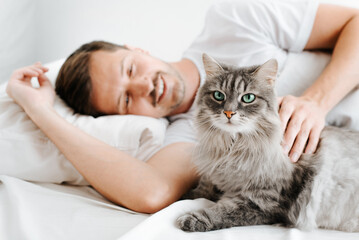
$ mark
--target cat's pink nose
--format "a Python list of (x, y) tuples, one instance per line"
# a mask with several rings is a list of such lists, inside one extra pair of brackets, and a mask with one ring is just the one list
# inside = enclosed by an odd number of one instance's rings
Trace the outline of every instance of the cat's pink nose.
[(223, 112), (229, 120), (230, 119), (231, 119), (232, 116), (236, 114), (236, 112), (230, 111), (223, 111)]

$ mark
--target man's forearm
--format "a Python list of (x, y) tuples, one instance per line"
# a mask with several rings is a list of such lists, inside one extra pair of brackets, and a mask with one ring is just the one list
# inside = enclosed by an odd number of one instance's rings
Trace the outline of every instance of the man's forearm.
[(110, 200), (139, 212), (151, 212), (151, 206), (145, 206), (151, 201), (156, 202), (156, 199), (148, 199), (151, 198), (165, 198), (164, 194), (168, 188), (166, 180), (162, 177), (161, 173), (151, 166), (88, 135), (70, 124), (62, 118), (50, 107), (45, 106), (41, 107), (30, 106), (24, 109), (31, 118), (40, 128), (54, 143), (65, 156), (85, 178), (93, 187)]
[(359, 34), (357, 30), (359, 27), (359, 12), (357, 9), (349, 8), (327, 4), (320, 4), (315, 19), (312, 31), (306, 44), (305, 50), (333, 49), (332, 59), (329, 64), (315, 82), (300, 97), (284, 96), (281, 101), (280, 106), (279, 113), (284, 133), (283, 142), (283, 146), (285, 151), (290, 157), (293, 162), (296, 162), (302, 152), (310, 154), (316, 151), (319, 141), (321, 132), (325, 125), (325, 118), (329, 111), (337, 104), (354, 88), (358, 85), (359, 77), (357, 69), (359, 65)]
[(359, 84), (359, 30), (359, 15), (356, 15), (345, 25), (338, 38), (334, 47), (331, 61), (313, 85), (304, 92), (303, 96), (307, 97), (317, 102), (322, 109), (328, 112), (352, 90)]

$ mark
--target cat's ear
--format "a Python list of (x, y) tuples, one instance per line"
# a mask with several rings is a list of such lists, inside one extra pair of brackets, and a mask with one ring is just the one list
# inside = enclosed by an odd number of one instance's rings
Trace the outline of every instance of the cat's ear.
[(203, 53), (202, 58), (206, 74), (207, 74), (207, 76), (215, 75), (217, 73), (221, 71), (223, 71), (223, 69), (218, 62), (211, 57), (205, 53)]
[(260, 78), (261, 79), (265, 79), (272, 85), (274, 85), (276, 79), (278, 68), (278, 64), (276, 59), (270, 59), (262, 65), (257, 68), (255, 72), (256, 77)]

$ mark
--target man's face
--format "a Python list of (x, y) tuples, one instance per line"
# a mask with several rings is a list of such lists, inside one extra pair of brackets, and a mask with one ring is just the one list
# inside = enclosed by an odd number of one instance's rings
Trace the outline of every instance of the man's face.
[(102, 51), (97, 51), (92, 53), (90, 63), (90, 74), (92, 81), (92, 102), (95, 108), (99, 111), (106, 114), (131, 114), (149, 116), (158, 118), (159, 117), (169, 116), (183, 101), (185, 88), (184, 81), (176, 70), (170, 65), (145, 53), (135, 50), (120, 49), (114, 52)]

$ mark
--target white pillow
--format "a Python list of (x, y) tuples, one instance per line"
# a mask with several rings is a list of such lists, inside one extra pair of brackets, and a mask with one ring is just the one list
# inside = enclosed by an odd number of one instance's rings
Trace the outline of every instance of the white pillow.
[[(29, 118), (22, 109), (7, 96), (5, 92), (6, 84), (0, 85), (0, 175), (8, 175), (26, 180), (42, 182), (60, 183), (65, 182), (72, 184), (87, 185), (88, 183), (84, 179), (72, 165), (60, 152), (56, 147)], [(167, 122), (165, 119), (156, 119), (148, 117), (131, 115), (121, 116), (105, 116), (97, 118), (76, 114), (68, 107), (65, 104), (60, 98), (55, 99), (55, 108), (59, 114), (71, 123), (93, 136), (141, 160), (145, 161), (151, 157), (162, 145), (164, 139)], [(50, 69), (47, 75), (54, 84), (58, 72), (64, 60), (63, 59), (46, 65)]]

